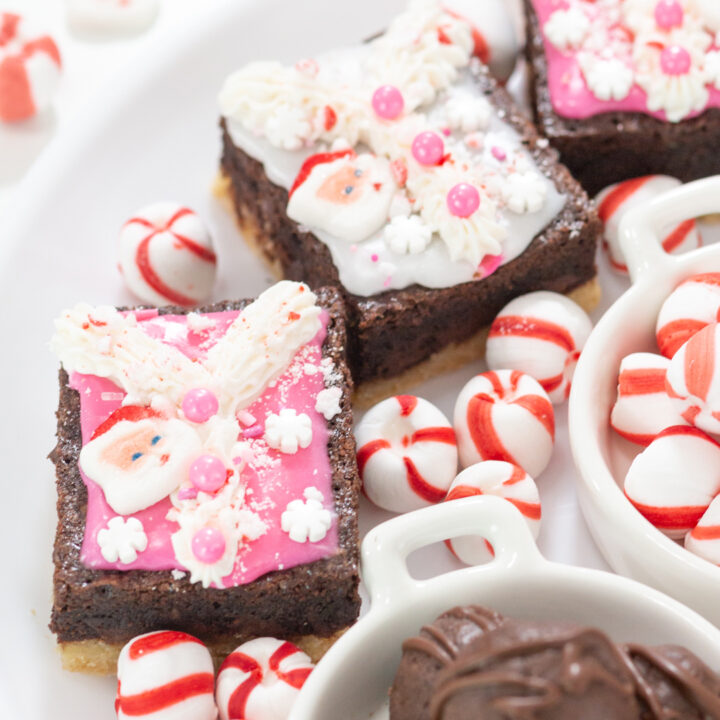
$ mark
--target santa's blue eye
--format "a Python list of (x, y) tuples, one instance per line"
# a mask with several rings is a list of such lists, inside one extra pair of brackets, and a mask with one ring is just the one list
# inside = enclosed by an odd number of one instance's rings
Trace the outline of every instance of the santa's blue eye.
[(360, 177), (363, 175), (363, 171), (360, 169), (356, 169), (354, 172), (355, 177)]
[(157, 435), (152, 438), (151, 443), (152, 445), (156, 445), (161, 439), (161, 436)]
[(349, 195), (353, 190), (355, 186), (349, 185), (347, 186), (346, 186), (344, 190), (345, 194)]
[(135, 461), (140, 458), (143, 454), (144, 453), (138, 452), (134, 452), (131, 458), (132, 461)]

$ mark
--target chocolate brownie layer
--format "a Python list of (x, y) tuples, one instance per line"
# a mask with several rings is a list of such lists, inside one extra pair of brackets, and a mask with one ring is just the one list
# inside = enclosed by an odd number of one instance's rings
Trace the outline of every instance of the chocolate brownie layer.
[(479, 606), (452, 608), (403, 644), (403, 655), (390, 695), (390, 720), (577, 720), (667, 720), (671, 719), (702, 720), (720, 717), (720, 677), (684, 647), (668, 646), (617, 645), (601, 631), (563, 623), (521, 621), (507, 618)]
[(600, 225), (591, 203), (565, 167), (558, 163), (556, 152), (540, 139), (531, 123), (517, 110), (506, 91), (498, 86), (484, 69), (475, 74), (478, 92), (487, 97), (499, 110), (503, 119), (519, 133), (540, 169), (567, 198), (564, 208), (518, 258), (502, 266), (487, 278), (442, 289), (430, 289), (415, 285), (366, 297), (352, 295), (343, 289), (327, 246), (286, 216), (288, 192), (268, 179), (261, 164), (234, 145), (223, 120), (222, 172), (230, 179), (230, 190), (240, 226), (255, 234), (262, 251), (270, 263), (280, 265), (285, 278), (305, 281), (312, 287), (332, 284), (344, 292), (349, 314), (349, 361), (356, 384), (398, 375), (452, 343), (462, 342), (489, 325), (499, 310), (513, 297), (540, 289), (567, 293), (595, 276), (594, 254)]
[[(306, 636), (328, 637), (353, 623), (359, 613), (357, 504), (359, 488), (350, 402), (352, 382), (345, 360), (346, 339), (343, 302), (336, 290), (325, 288), (317, 290), (319, 303), (331, 314), (322, 356), (332, 359), (342, 379), (341, 412), (329, 421), (328, 451), (332, 470), (332, 486), (338, 522), (339, 549), (336, 556), (268, 574), (248, 584), (224, 589), (204, 588), (199, 584), (191, 584), (186, 577), (175, 581), (170, 572), (95, 570), (84, 567), (79, 558), (85, 527), (87, 492), (78, 468), (81, 439), (79, 394), (68, 386), (66, 371), (60, 370), (60, 396), (58, 412), (57, 444), (50, 456), (56, 467), (58, 496), (58, 524), (54, 550), (54, 600), (50, 626), (61, 644), (95, 639), (110, 643), (124, 643), (137, 634), (159, 629), (184, 630), (210, 643), (234, 639), (237, 644), (252, 637), (268, 635), (283, 638)], [(225, 302), (199, 309), (206, 312), (240, 309), (252, 301)], [(188, 310), (175, 307), (159, 308), (160, 314), (184, 314)]]
[(608, 185), (627, 179), (650, 174), (667, 174), (686, 182), (720, 172), (720, 154), (714, 151), (720, 144), (720, 109), (713, 108), (696, 117), (674, 123), (664, 122), (642, 113), (614, 111), (584, 119), (563, 118), (554, 111), (548, 84), (548, 69), (541, 29), (531, 0), (524, 0), (527, 19), (527, 38), (526, 51), (530, 76), (531, 98), (537, 126), (559, 152), (561, 159), (589, 194), (594, 195)]

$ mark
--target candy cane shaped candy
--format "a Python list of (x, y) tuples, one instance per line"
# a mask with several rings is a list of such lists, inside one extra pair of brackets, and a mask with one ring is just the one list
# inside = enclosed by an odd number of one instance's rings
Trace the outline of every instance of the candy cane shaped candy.
[(215, 720), (217, 713), (213, 695), (214, 685), (214, 676), (212, 659), (208, 650), (197, 638), (182, 632), (172, 631), (158, 631), (136, 637), (122, 648), (118, 661), (118, 685), (115, 706), (118, 720), (125, 720), (143, 718), (154, 720)]
[(480, 3), (475, 0), (444, 0), (442, 6), (450, 14), (465, 20), (471, 25), (474, 44), (474, 54), (484, 63), (488, 65), (493, 75), (503, 83), (510, 77), (515, 66), (520, 49), (519, 37), (506, 0), (485, 0)]
[(685, 547), (692, 552), (715, 564), (720, 566), (720, 496), (716, 496), (698, 523), (685, 537)]
[(408, 395), (390, 397), (371, 408), (357, 425), (355, 432), (358, 448), (357, 459), (364, 490), (369, 499), (378, 506), (394, 512), (405, 512), (417, 509), (443, 500), (452, 481), (456, 475), (458, 458), (455, 434), (449, 421), (441, 411), (426, 400)]
[(198, 215), (190, 209), (174, 203), (158, 203), (142, 209), (126, 222), (121, 232), (119, 242), (119, 267), (129, 289), (143, 301), (157, 305), (172, 304), (191, 306), (208, 297), (211, 292), (216, 272), (216, 259), (210, 235)]
[(313, 668), (310, 658), (290, 642), (265, 637), (249, 641), (240, 646), (228, 656), (221, 666), (217, 679), (216, 696), (221, 720), (287, 720), (299, 692)]
[(502, 460), (520, 466), (533, 477), (539, 476), (549, 462), (554, 442), (554, 411), (548, 396), (535, 379), (519, 371), (501, 370), (487, 372), (474, 377), (462, 389), (455, 405), (454, 422), (461, 464), (463, 468), (485, 460)]
[(581, 307), (560, 293), (538, 291), (516, 298), (503, 308), (491, 325), (486, 350), (487, 365), (493, 370), (506, 369), (520, 370), (536, 379), (548, 394), (553, 403), (561, 403), (568, 397), (573, 373), (580, 353), (592, 329), (591, 320)]
[(663, 430), (671, 426), (689, 424), (681, 417), (682, 405), (677, 399), (669, 397), (666, 388), (666, 374), (670, 361), (661, 355), (649, 353), (634, 353), (622, 359), (618, 381), (618, 395), (612, 410), (610, 424), (616, 432), (631, 442), (647, 446)]
[(656, 527), (671, 537), (680, 538), (697, 524), (720, 489), (720, 445), (696, 427), (676, 426), (662, 431), (643, 452), (635, 458), (626, 475), (624, 486), (626, 496), (641, 514)]
[(61, 72), (61, 59), (57, 46), (51, 37), (35, 33), (21, 16), (10, 13), (0, 13), (0, 121), (11, 123), (26, 120), (46, 110), (52, 103), (58, 86)]
[[(470, 466), (459, 474), (453, 482), (445, 500), (445, 502), (475, 495), (492, 495), (503, 498), (514, 505), (522, 513), (535, 539), (539, 533), (541, 514), (541, 505), (537, 487), (533, 479), (521, 468), (510, 463), (499, 461), (486, 461)], [(488, 541), (478, 536), (465, 536), (446, 541), (447, 547), (463, 562), (470, 565), (481, 564), (490, 560), (494, 553), (492, 547)]]
[(70, 26), (76, 31), (84, 33), (96, 33), (107, 34), (132, 33), (144, 30), (154, 22), (159, 9), (158, 0), (66, 0), (67, 15)]
[[(626, 212), (645, 203), (682, 184), (678, 179), (663, 175), (649, 175), (624, 181), (607, 187), (598, 194), (595, 200), (600, 218), (604, 225), (604, 237), (603, 244), (609, 256), (611, 267), (621, 273), (627, 273), (624, 255), (619, 242), (619, 225)], [(663, 231), (662, 245), (667, 253), (678, 254), (701, 246), (702, 240), (694, 220), (687, 220)]]
[(708, 433), (716, 434), (720, 433), (720, 369), (720, 324), (712, 323), (697, 333), (679, 349), (670, 362), (666, 377), (666, 386), (671, 397), (679, 398), (681, 402), (681, 414), (686, 421)]
[(695, 334), (709, 324), (720, 320), (720, 273), (707, 273), (692, 276), (683, 281), (668, 297), (663, 304), (659, 313), (656, 329), (656, 335), (661, 354), (671, 359), (679, 348)]

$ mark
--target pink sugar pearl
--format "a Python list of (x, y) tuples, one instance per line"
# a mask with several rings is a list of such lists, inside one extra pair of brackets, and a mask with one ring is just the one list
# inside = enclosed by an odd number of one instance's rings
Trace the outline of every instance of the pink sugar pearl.
[(210, 454), (205, 454), (197, 458), (191, 465), (189, 469), (189, 478), (191, 483), (199, 490), (210, 493), (214, 492), (224, 485), (227, 477), (227, 471), (225, 465), (222, 460), (215, 456)]
[(226, 548), (226, 541), (221, 531), (215, 528), (205, 527), (195, 533), (191, 542), (192, 551), (197, 560), (206, 564), (213, 564), (222, 558)]
[(662, 71), (667, 75), (677, 76), (685, 74), (689, 72), (691, 65), (691, 57), (689, 52), (685, 48), (675, 45), (666, 48), (662, 50), (660, 58), (660, 63)]
[(182, 403), (182, 410), (186, 417), (191, 421), (197, 423), (201, 423), (205, 422), (211, 417), (217, 413), (219, 406), (217, 398), (210, 390), (202, 388), (197, 388), (187, 392), (184, 397)]
[(660, 0), (657, 4), (654, 11), (655, 20), (658, 26), (663, 29), (668, 30), (672, 28), (681, 26), (683, 23), (684, 14), (682, 6), (679, 0)]
[(474, 186), (467, 183), (459, 183), (451, 188), (447, 195), (447, 206), (451, 214), (458, 217), (466, 218), (473, 214), (478, 208), (480, 204), (480, 196), (478, 191)]
[(404, 100), (402, 94), (398, 88), (392, 85), (383, 85), (375, 90), (372, 97), (372, 105), (374, 110), (379, 117), (390, 120), (397, 118), (402, 113), (404, 106)]
[(443, 157), (444, 153), (444, 143), (441, 137), (436, 133), (429, 131), (418, 134), (414, 139), (412, 145), (412, 152), (413, 156), (417, 162), (423, 165), (431, 166), (439, 164)]

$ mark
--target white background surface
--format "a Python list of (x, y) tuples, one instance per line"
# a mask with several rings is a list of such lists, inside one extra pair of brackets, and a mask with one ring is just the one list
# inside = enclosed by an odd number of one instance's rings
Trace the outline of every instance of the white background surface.
[[(5, 207), (0, 216), (0, 302), (3, 324), (0, 376), (4, 378), (4, 420), (0, 446), (3, 513), (0, 534), (3, 561), (0, 600), (3, 641), (0, 647), (0, 717), (16, 720), (48, 718), (55, 720), (100, 720), (113, 717), (114, 678), (92, 678), (63, 672), (47, 625), (51, 594), (51, 552), (55, 521), (54, 472), (46, 457), (53, 445), (57, 363), (47, 348), (54, 318), (65, 307), (80, 301), (109, 304), (133, 303), (116, 270), (114, 242), (121, 223), (143, 204), (168, 198), (189, 204), (205, 216), (217, 241), (220, 266), (215, 298), (253, 296), (270, 282), (267, 274), (239, 240), (233, 223), (209, 193), (220, 150), (215, 96), (225, 74), (248, 60), (277, 58), (288, 61), (375, 34), (404, 4), (403, 0), (369, 0), (361, 4), (324, 0), (201, 3), (188, 0), (166, 0), (156, 27), (146, 35), (105, 44), (72, 42), (63, 28), (61, 3), (47, 0), (20, 0), (12, 5), (26, 13), (38, 12), (59, 41), (65, 60), (65, 73), (55, 119), (54, 140), (17, 189), (7, 192), (47, 131), (42, 124), (0, 130), (0, 185), (5, 186)], [(575, 500), (574, 474), (567, 441), (565, 405), (557, 411), (557, 447), (551, 463), (539, 480), (544, 515), (539, 547), (552, 560), (592, 567), (606, 567), (590, 538)], [(450, 414), (459, 388), (483, 366), (479, 364), (432, 381), (417, 391)], [(429, 575), (454, 565), (443, 545), (412, 557), (411, 567), (416, 575)], [(364, 530), (390, 515), (362, 505), (361, 526)], [(604, 307), (627, 283), (613, 279), (607, 281)]]

